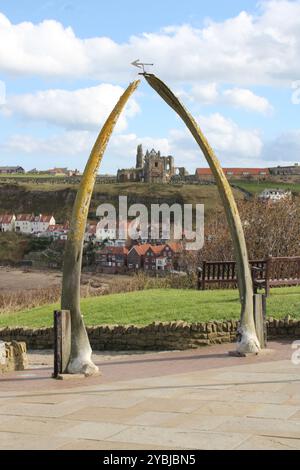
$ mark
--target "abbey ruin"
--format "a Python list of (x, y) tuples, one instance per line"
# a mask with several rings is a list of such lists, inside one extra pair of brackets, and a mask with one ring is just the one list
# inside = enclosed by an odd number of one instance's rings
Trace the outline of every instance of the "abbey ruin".
[(160, 150), (156, 152), (153, 148), (150, 152), (147, 150), (145, 156), (143, 152), (142, 144), (137, 146), (136, 164), (135, 168), (125, 169), (119, 169), (117, 173), (117, 182), (134, 182), (157, 183), (168, 183), (176, 175), (185, 176), (188, 174), (185, 168), (177, 168), (174, 164), (174, 156), (161, 156)]

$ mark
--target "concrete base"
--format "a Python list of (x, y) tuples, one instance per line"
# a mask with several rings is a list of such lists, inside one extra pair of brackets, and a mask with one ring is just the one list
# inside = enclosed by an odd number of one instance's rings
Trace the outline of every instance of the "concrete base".
[(257, 355), (261, 356), (270, 354), (274, 352), (274, 350), (270, 349), (262, 349), (257, 353), (239, 353), (238, 351), (234, 350), (228, 352), (229, 355), (233, 357), (246, 357), (257, 356)]
[(101, 374), (102, 373), (98, 372), (92, 375), (78, 374), (59, 374), (56, 376), (55, 377), (53, 373), (52, 376), (52, 378), (54, 378), (58, 380), (69, 380), (78, 379), (82, 379), (90, 377), (94, 377), (101, 376)]

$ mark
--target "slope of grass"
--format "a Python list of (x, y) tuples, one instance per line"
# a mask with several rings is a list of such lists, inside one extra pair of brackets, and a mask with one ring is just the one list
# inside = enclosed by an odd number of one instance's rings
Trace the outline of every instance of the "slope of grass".
[[(103, 296), (83, 299), (81, 303), (86, 324), (91, 326), (101, 324), (148, 324), (154, 321), (168, 321), (183, 320), (189, 322), (196, 322), (239, 318), (240, 311), (237, 290), (202, 291), (167, 289), (148, 290)], [(277, 318), (283, 318), (289, 314), (293, 318), (300, 318), (300, 287), (273, 289), (267, 303), (267, 315)], [(17, 313), (0, 315), (0, 326), (17, 326), (40, 327), (53, 325), (53, 310), (59, 307), (57, 303)]]

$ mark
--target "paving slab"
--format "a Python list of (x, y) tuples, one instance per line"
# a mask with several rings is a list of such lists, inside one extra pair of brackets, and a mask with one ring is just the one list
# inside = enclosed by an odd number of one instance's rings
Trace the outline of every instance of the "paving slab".
[(0, 449), (102, 449), (106, 450), (165, 449), (300, 449), (300, 367), (291, 363), (291, 344), (284, 342), (271, 343), (272, 354), (242, 358), (230, 357), (227, 352), (233, 345), (220, 345), (192, 351), (136, 354), (96, 354), (95, 359), (102, 372), (101, 376), (59, 381), (51, 379), (52, 354), (43, 354), (39, 369), (38, 354), (34, 354), (35, 363), (28, 370), (6, 374), (0, 380)]

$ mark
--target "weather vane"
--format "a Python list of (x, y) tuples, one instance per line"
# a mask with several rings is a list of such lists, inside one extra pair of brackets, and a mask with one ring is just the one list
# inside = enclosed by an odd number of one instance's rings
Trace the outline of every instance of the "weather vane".
[(143, 72), (144, 75), (146, 73), (145, 68), (145, 66), (152, 66), (155, 64), (151, 63), (142, 63), (141, 64), (140, 59), (138, 59), (133, 62), (130, 64), (138, 68), (142, 68)]

